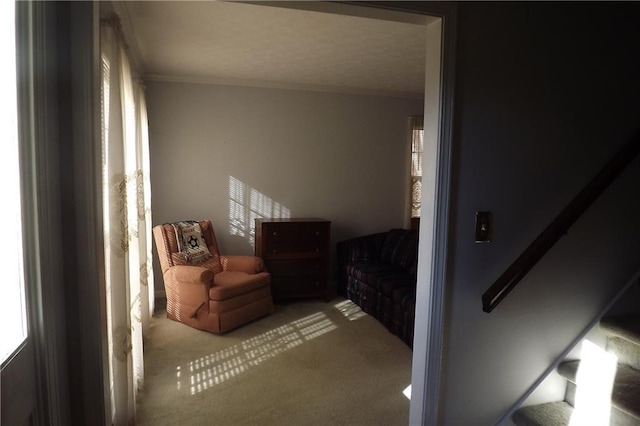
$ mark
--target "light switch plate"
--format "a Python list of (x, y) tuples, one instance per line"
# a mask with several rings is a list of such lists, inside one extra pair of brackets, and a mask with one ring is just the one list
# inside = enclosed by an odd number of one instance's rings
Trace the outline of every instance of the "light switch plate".
[(491, 242), (492, 218), (492, 213), (487, 211), (481, 212), (476, 212), (475, 231), (475, 242), (480, 243)]

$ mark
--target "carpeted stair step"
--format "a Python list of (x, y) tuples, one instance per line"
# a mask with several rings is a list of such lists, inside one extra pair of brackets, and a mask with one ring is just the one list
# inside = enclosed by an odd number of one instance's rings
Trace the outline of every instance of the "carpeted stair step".
[(608, 336), (612, 336), (622, 338), (638, 345), (640, 345), (640, 315), (626, 315), (624, 316), (616, 316), (604, 317), (600, 322), (600, 329)]
[(571, 405), (563, 401), (534, 405), (520, 408), (512, 415), (511, 419), (516, 426), (568, 426), (573, 409)]
[[(624, 365), (618, 364), (611, 398), (612, 412), (612, 424), (640, 424), (640, 372)], [(561, 363), (557, 372), (573, 384), (576, 384), (576, 378), (579, 361), (570, 361)], [(620, 420), (613, 421), (614, 418)]]
[(640, 370), (640, 316), (620, 316), (606, 317), (601, 320), (600, 325), (601, 330), (607, 337), (607, 351), (618, 355), (618, 362), (622, 364), (628, 365), (637, 370)]
[[(640, 426), (640, 315), (627, 315), (605, 317), (600, 322), (600, 329), (607, 337), (607, 352), (614, 353), (618, 358), (618, 363), (614, 385), (612, 390), (611, 415), (610, 424), (617, 426)], [(570, 421), (575, 401), (576, 385), (576, 379), (579, 361), (569, 361), (561, 363), (556, 371), (568, 381), (565, 401), (552, 402), (544, 404), (522, 407), (512, 415), (512, 421), (518, 426), (567, 426)]]
[[(568, 402), (562, 401), (522, 407), (512, 415), (511, 419), (516, 426), (568, 426), (573, 412), (573, 408)], [(638, 426), (638, 419), (614, 408), (611, 410), (610, 425), (621, 426)]]
[[(600, 329), (607, 337), (607, 352), (615, 354), (618, 358), (618, 365), (611, 395), (611, 425), (622, 426), (640, 425), (640, 315), (625, 315), (604, 317), (600, 322)], [(566, 361), (558, 366), (558, 373), (567, 380), (567, 391), (565, 397), (565, 401), (551, 402), (544, 404), (523, 407), (516, 411), (511, 418), (517, 426), (567, 426), (570, 421), (575, 401), (576, 385), (576, 378), (580, 361)]]
[[(611, 425), (622, 426), (640, 425), (640, 372), (626, 366), (619, 365), (617, 371), (612, 394)], [(516, 411), (512, 417), (512, 421), (518, 426), (568, 426), (573, 410), (571, 403), (574, 396), (568, 397), (566, 401), (562, 401), (524, 407)], [(568, 380), (568, 394), (574, 395), (576, 378), (579, 361), (569, 361), (561, 364), (558, 368), (558, 373)]]

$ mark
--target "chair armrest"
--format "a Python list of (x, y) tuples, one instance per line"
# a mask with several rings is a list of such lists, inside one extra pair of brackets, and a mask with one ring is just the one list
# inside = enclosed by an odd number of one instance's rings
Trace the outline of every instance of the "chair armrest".
[(173, 266), (168, 269), (165, 274), (165, 280), (169, 280), (171, 282), (193, 284), (211, 284), (215, 275), (212, 270), (203, 267), (183, 265), (179, 265), (177, 266)]
[(164, 275), (165, 288), (167, 299), (167, 309), (177, 309), (177, 304), (183, 307), (179, 309), (187, 309), (185, 318), (196, 318), (199, 310), (203, 307), (208, 310), (209, 291), (213, 285), (214, 274), (212, 270), (199, 266), (177, 265), (168, 268)]
[(265, 271), (265, 267), (263, 259), (255, 256), (241, 255), (234, 255), (230, 256), (220, 256), (220, 261), (224, 271), (245, 272), (251, 274), (259, 273)]

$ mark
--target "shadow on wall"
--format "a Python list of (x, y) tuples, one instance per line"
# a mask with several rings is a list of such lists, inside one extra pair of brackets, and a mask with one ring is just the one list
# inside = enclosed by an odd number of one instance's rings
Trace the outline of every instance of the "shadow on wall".
[(273, 218), (284, 219), (292, 217), (290, 209), (282, 205), (254, 188), (249, 186), (240, 180), (232, 176), (229, 176), (229, 235), (239, 237), (245, 239), (252, 248), (255, 248), (255, 218)]

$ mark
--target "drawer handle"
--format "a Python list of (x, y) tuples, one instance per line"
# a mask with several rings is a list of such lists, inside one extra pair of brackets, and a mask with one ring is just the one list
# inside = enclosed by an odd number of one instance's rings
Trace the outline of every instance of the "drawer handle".
[(273, 249), (272, 252), (274, 254), (276, 254), (278, 252), (277, 249)]
[(277, 231), (275, 231), (271, 234), (275, 237), (278, 237), (279, 235)]
[(320, 234), (319, 230), (318, 232), (317, 230), (315, 233), (316, 236), (319, 236)]
[(316, 247), (315, 252), (320, 252), (320, 250), (321, 249), (317, 248)]

